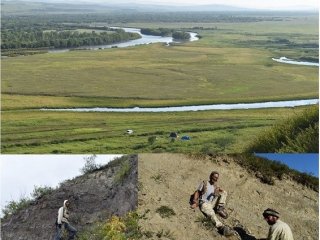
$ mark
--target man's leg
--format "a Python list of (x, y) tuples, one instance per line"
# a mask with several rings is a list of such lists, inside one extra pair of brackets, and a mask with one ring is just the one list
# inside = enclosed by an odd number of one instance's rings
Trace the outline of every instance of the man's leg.
[(200, 210), (204, 213), (210, 218), (217, 228), (222, 227), (223, 225), (219, 220), (216, 215), (213, 209), (213, 205), (214, 206), (212, 203), (208, 203), (206, 202), (202, 204)]
[(56, 225), (56, 229), (55, 238), (53, 239), (57, 240), (61, 240), (62, 228), (63, 227), (59, 228), (58, 225)]
[(67, 230), (69, 234), (69, 238), (67, 239), (71, 240), (74, 239), (75, 234), (76, 236), (77, 231), (73, 226), (67, 223), (65, 223), (65, 227)]
[(226, 210), (225, 209), (225, 205), (227, 196), (227, 192), (226, 191), (222, 191), (219, 196), (215, 197), (214, 201), (213, 199), (214, 205), (215, 207), (214, 208), (216, 212), (217, 213), (222, 217), (226, 219), (227, 217), (228, 219), (228, 214)]
[(226, 202), (227, 194), (227, 193), (228, 192), (224, 191), (220, 193), (220, 197), (218, 199), (217, 204), (219, 205), (223, 205), (224, 206)]
[(213, 208), (214, 208), (216, 202), (213, 202), (209, 203), (203, 203), (201, 206), (200, 210), (208, 216), (206, 217), (210, 217), (210, 218), (215, 225), (218, 230), (219, 233), (224, 236), (230, 236), (234, 235), (234, 231), (232, 230), (227, 226), (220, 222), (215, 213)]

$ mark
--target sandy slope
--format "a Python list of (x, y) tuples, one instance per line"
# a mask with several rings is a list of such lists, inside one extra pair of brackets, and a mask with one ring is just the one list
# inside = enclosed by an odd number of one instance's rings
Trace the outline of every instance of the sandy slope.
[[(140, 223), (142, 230), (148, 233), (145, 239), (160, 239), (191, 240), (224, 239), (213, 229), (209, 230), (199, 221), (203, 216), (198, 209), (190, 210), (188, 202), (189, 196), (203, 179), (207, 179), (211, 171), (216, 170), (220, 172), (219, 185), (228, 192), (227, 208), (230, 216), (225, 222), (230, 226), (236, 226), (239, 222), (249, 230), (252, 236), (259, 238), (267, 237), (268, 225), (263, 219), (261, 214), (263, 210), (269, 207), (277, 209), (281, 214), (281, 219), (291, 226), (295, 239), (318, 239), (319, 234), (318, 219), (318, 193), (304, 187), (288, 179), (276, 182), (274, 186), (267, 185), (262, 183), (234, 162), (231, 156), (221, 156), (210, 159), (202, 159), (185, 155), (175, 154), (140, 154), (138, 162), (139, 181), (138, 210), (140, 214), (146, 214)], [(162, 206), (168, 206), (175, 211), (176, 215), (163, 219), (155, 210)], [(253, 239), (248, 236), (241, 239)]]

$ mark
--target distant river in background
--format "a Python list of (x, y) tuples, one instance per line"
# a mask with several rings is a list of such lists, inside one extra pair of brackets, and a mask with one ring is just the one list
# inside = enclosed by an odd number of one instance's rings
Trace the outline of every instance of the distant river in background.
[(318, 66), (319, 68), (319, 63), (312, 62), (298, 61), (293, 60), (285, 57), (280, 57), (279, 59), (273, 58), (271, 59), (277, 62), (289, 64), (299, 65), (312, 66)]
[[(77, 48), (73, 48), (72, 49), (82, 49), (95, 50), (113, 48), (115, 47), (122, 48), (133, 46), (148, 44), (155, 43), (165, 43), (168, 45), (171, 43), (179, 43), (182, 41), (177, 41), (175, 40), (171, 37), (165, 37), (141, 34), (141, 30), (142, 29), (134, 28), (121, 28), (123, 29), (127, 32), (136, 33), (140, 34), (141, 38), (124, 42), (112, 44), (104, 45), (88, 46), (84, 46)], [(66, 52), (70, 51), (71, 48), (68, 49), (62, 49), (50, 50), (47, 52), (52, 53), (57, 53)], [(189, 33), (191, 37), (188, 41), (196, 41), (200, 39), (197, 37), (197, 33), (189, 32), (187, 33)], [(119, 28), (117, 27), (111, 27), (114, 28)]]
[(165, 107), (143, 108), (138, 107), (132, 108), (99, 108), (101, 107), (93, 108), (78, 108), (56, 109), (43, 108), (39, 110), (46, 111), (58, 111), (81, 112), (179, 112), (192, 111), (215, 110), (224, 110), (247, 109), (253, 109), (270, 108), (293, 107), (299, 106), (314, 105), (319, 103), (319, 99), (311, 99), (307, 100), (303, 100), (281, 101), (270, 102), (250, 103), (226, 104), (203, 105), (189, 106)]

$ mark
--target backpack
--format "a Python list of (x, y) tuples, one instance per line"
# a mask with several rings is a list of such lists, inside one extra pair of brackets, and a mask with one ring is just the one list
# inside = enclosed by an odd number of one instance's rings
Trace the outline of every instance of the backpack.
[[(203, 194), (207, 191), (207, 181), (203, 180), (203, 186), (200, 192), (198, 189), (194, 192), (194, 193), (190, 195), (189, 202), (190, 206), (192, 206), (195, 202), (197, 207), (199, 206), (199, 200)], [(195, 196), (196, 192), (197, 193), (199, 194), (199, 198), (197, 200)]]

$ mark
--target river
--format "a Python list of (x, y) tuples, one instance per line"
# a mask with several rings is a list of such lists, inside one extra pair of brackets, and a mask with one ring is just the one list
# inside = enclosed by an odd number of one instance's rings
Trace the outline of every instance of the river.
[(225, 104), (204, 105), (188, 106), (165, 107), (143, 108), (138, 107), (132, 108), (98, 108), (100, 107), (92, 108), (76, 108), (56, 109), (42, 108), (41, 111), (59, 111), (82, 112), (180, 112), (193, 111), (216, 110), (225, 110), (248, 109), (252, 109), (271, 108), (294, 107), (299, 106), (314, 105), (319, 103), (319, 99), (311, 99), (307, 100), (303, 100), (281, 101), (252, 103)]
[(319, 63), (309, 62), (301, 61), (297, 61), (284, 57), (280, 57), (279, 59), (273, 58), (271, 59), (277, 62), (289, 64), (299, 65), (312, 66), (318, 66), (319, 68)]
[[(142, 29), (134, 28), (121, 28), (123, 29), (127, 32), (136, 33), (140, 34), (141, 38), (124, 42), (112, 44), (105, 45), (87, 46), (83, 46), (78, 49), (82, 49), (95, 50), (112, 48), (116, 47), (121, 48), (146, 44), (157, 43), (165, 43), (167, 46), (171, 43), (178, 43), (180, 42), (175, 40), (171, 37), (165, 37), (149, 35), (141, 34), (141, 30)], [(68, 50), (68, 48), (66, 49), (57, 49), (47, 51), (50, 53), (59, 53), (66, 52), (70, 51), (70, 47)], [(187, 32), (189, 33), (191, 37), (188, 41), (196, 41), (200, 39), (197, 37), (197, 33), (191, 32)], [(119, 28), (117, 27), (111, 27), (114, 28)], [(72, 49), (76, 49), (78, 48), (74, 48)]]

